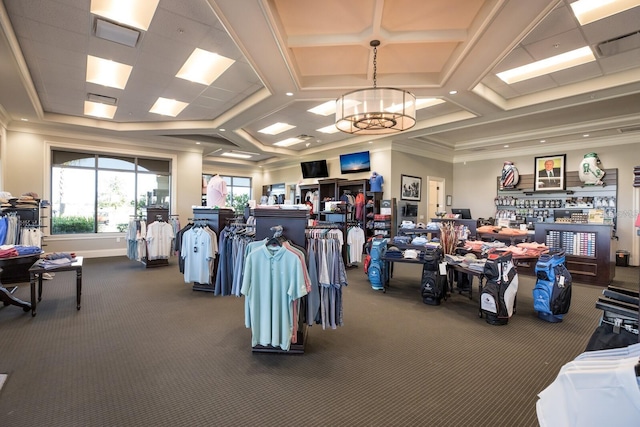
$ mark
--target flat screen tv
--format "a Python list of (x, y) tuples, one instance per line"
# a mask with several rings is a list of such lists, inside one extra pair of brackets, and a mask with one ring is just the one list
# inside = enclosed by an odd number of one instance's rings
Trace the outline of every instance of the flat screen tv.
[(371, 170), (370, 161), (370, 156), (369, 151), (340, 155), (340, 166), (342, 174), (346, 174), (362, 172), (367, 172)]
[(325, 178), (329, 177), (328, 168), (326, 160), (317, 160), (315, 161), (301, 162), (301, 167), (303, 178)]
[(451, 208), (452, 214), (458, 214), (460, 219), (472, 219), (471, 212), (470, 214), (470, 209), (466, 208)]

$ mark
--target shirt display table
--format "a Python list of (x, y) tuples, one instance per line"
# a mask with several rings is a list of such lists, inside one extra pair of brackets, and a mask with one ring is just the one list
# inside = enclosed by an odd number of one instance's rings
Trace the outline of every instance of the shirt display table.
[(70, 264), (47, 269), (43, 267), (43, 260), (36, 261), (29, 269), (31, 292), (31, 306), (32, 316), (36, 316), (36, 278), (37, 276), (38, 288), (38, 296), (37, 301), (41, 301), (42, 297), (42, 293), (43, 273), (59, 272), (66, 271), (76, 271), (76, 292), (77, 310), (79, 310), (81, 306), (82, 274), (82, 269), (83, 257), (79, 256)]

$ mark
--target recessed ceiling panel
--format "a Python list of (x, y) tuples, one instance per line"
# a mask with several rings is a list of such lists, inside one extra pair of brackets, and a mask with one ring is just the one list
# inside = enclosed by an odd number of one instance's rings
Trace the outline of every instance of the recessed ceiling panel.
[(484, 4), (485, 0), (396, 0), (384, 2), (382, 25), (386, 30), (395, 32), (404, 31), (464, 30), (470, 27), (478, 12)]

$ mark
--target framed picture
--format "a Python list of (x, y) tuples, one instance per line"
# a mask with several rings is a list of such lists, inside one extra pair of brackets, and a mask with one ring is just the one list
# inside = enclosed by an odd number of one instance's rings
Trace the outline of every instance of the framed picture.
[(421, 199), (421, 186), (422, 178), (418, 177), (411, 176), (405, 175), (401, 175), (401, 200), (420, 201)]
[(534, 168), (535, 172), (534, 191), (565, 190), (565, 165), (566, 155), (553, 155), (555, 156), (535, 157), (535, 163)]

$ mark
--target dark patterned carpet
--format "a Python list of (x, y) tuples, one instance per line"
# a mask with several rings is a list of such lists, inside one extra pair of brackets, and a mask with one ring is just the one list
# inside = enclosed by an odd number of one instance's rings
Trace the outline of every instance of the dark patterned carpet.
[[(440, 306), (424, 305), (418, 295), (420, 269), (411, 265), (397, 266), (388, 293), (372, 291), (361, 269), (349, 271), (349, 285), (344, 292), (344, 328), (323, 331), (317, 324), (309, 329), (304, 355), (259, 354), (250, 352), (250, 331), (244, 327), (244, 299), (193, 291), (178, 272), (175, 258), (169, 267), (145, 269), (141, 264), (123, 258), (85, 259), (82, 309), (76, 312), (74, 272), (58, 273), (52, 281), (47, 281), (36, 318), (14, 306), (0, 307), (0, 373), (9, 375), (0, 393), (0, 425), (9, 427), (30, 426), (295, 426), (536, 426), (535, 395), (553, 381), (561, 366), (582, 352), (601, 315), (593, 306), (602, 288), (575, 284), (571, 309), (562, 323), (550, 324), (537, 319), (532, 307), (533, 277), (520, 276), (517, 313), (506, 326), (491, 326), (477, 316), (477, 292), (472, 301), (463, 295), (454, 295)], [(637, 286), (638, 268), (618, 268), (616, 285)], [(15, 296), (29, 301), (29, 284), (20, 284)]]

